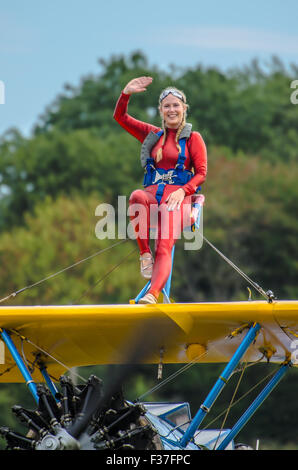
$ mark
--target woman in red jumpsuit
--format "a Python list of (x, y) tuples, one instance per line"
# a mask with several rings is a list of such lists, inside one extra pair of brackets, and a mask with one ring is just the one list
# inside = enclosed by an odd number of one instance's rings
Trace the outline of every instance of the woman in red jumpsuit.
[[(207, 153), (205, 144), (199, 132), (191, 132), (191, 125), (186, 122), (187, 103), (184, 93), (173, 87), (166, 88), (161, 94), (159, 100), (159, 110), (162, 120), (161, 128), (137, 120), (127, 113), (128, 102), (132, 94), (145, 91), (152, 81), (152, 77), (140, 77), (132, 80), (125, 86), (117, 102), (113, 118), (127, 131), (142, 143), (141, 160), (147, 177), (145, 188), (136, 190), (131, 194), (129, 203), (131, 211), (130, 216), (132, 223), (137, 220), (133, 207), (143, 207), (143, 220), (135, 224), (136, 238), (140, 250), (141, 274), (146, 278), (151, 280), (151, 285), (149, 290), (139, 303), (156, 303), (159, 295), (166, 283), (171, 271), (172, 255), (172, 249), (187, 222), (183, 216), (186, 212), (184, 206), (191, 207), (191, 197), (205, 180), (207, 172)], [(151, 252), (149, 240), (150, 212), (153, 207), (159, 207), (158, 231), (155, 243), (155, 261)], [(179, 167), (177, 160), (183, 156), (179, 166), (182, 170), (181, 177), (176, 179), (172, 177), (174, 169)], [(181, 150), (181, 136), (184, 136), (185, 148)], [(142, 226), (142, 236), (139, 234)], [(188, 225), (191, 223), (188, 217)]]

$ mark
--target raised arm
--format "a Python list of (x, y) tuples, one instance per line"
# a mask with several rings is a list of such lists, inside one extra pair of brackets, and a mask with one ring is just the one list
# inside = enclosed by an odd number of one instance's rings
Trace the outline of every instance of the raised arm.
[(140, 77), (134, 79), (127, 83), (122, 92), (118, 100), (115, 108), (113, 117), (124, 129), (136, 138), (142, 143), (146, 137), (151, 131), (156, 132), (160, 130), (160, 128), (141, 121), (134, 118), (128, 114), (127, 110), (130, 97), (132, 94), (141, 92), (146, 91), (147, 87), (152, 83), (152, 77)]

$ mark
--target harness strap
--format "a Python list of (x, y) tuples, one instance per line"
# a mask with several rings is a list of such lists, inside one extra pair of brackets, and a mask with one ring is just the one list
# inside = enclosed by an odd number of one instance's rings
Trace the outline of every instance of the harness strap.
[[(186, 173), (184, 165), (186, 158), (185, 151), (186, 141), (186, 137), (181, 137), (178, 142), (181, 150), (179, 153), (176, 166), (175, 167), (175, 177), (181, 184), (185, 184), (191, 177), (191, 173), (189, 172)], [(146, 160), (144, 183), (145, 187), (149, 185), (153, 184), (153, 177), (157, 171), (155, 167), (154, 159), (151, 157)], [(172, 180), (171, 176), (169, 177), (166, 170), (162, 170), (163, 175), (160, 176), (163, 182), (157, 183), (158, 185), (155, 197), (156, 197), (158, 204), (160, 204), (165, 188), (165, 184), (175, 184), (173, 179), (173, 183), (170, 183)], [(155, 134), (159, 137), (163, 136), (164, 131), (160, 130)], [(172, 172), (173, 174), (173, 170), (168, 170)]]
[(176, 167), (175, 167), (178, 172), (178, 174), (181, 174), (184, 169), (184, 165), (186, 158), (185, 154), (186, 138), (181, 138), (178, 143), (179, 143), (181, 150), (178, 156)]
[[(155, 196), (156, 199), (158, 203), (158, 205), (160, 204), (164, 191), (165, 187), (165, 183), (163, 182), (161, 183), (159, 183), (158, 186)], [(156, 133), (160, 138), (164, 133), (164, 131), (162, 130)]]

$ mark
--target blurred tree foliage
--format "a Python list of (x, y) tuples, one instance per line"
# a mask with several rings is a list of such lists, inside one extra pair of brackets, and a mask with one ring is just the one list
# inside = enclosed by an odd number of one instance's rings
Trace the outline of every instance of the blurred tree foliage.
[[(298, 75), (298, 67), (294, 65), (288, 71), (276, 57), (266, 67), (255, 61), (241, 70), (235, 69), (226, 72), (198, 65), (188, 69), (172, 66), (165, 72), (150, 64), (142, 53), (137, 51), (128, 56), (114, 56), (105, 61), (100, 60), (101, 72), (98, 76), (83, 77), (78, 87), (68, 84), (39, 118), (31, 137), (26, 138), (16, 129), (10, 129), (0, 137), (0, 247), (1, 297), (38, 281), (95, 253), (108, 248), (119, 240), (99, 240), (95, 234), (97, 205), (110, 202), (117, 209), (118, 195), (127, 195), (142, 184), (142, 172), (139, 162), (140, 144), (125, 132), (112, 118), (116, 101), (126, 82), (135, 76), (149, 75), (155, 78), (148, 91), (131, 98), (128, 111), (137, 118), (160, 125), (157, 103), (160, 90), (171, 83), (185, 91), (190, 105), (188, 119), (202, 135), (208, 147), (209, 161), (208, 177), (203, 189), (206, 199), (204, 214), (204, 235), (248, 275), (266, 289), (272, 289), (279, 298), (297, 298), (297, 238), (298, 228), (297, 213), (298, 189), (297, 185), (298, 107), (290, 103), (291, 83)], [(136, 243), (125, 239), (121, 244), (31, 289), (25, 291), (7, 304), (123, 303), (134, 297), (143, 285), (139, 272)], [(199, 251), (185, 251), (180, 240), (176, 252), (171, 296), (180, 301), (223, 301), (247, 299), (247, 283), (205, 243)], [(287, 391), (286, 378), (254, 423), (258, 435), (286, 442), (290, 441), (295, 424), (296, 402)], [(164, 398), (191, 401), (195, 410), (221, 366), (199, 366), (190, 368), (188, 381), (181, 375), (164, 391), (150, 399)], [(10, 392), (14, 387), (1, 387), (0, 406), (3, 424), (11, 424), (10, 411), (6, 408), (18, 400), (27, 403), (20, 392)], [(128, 387), (128, 395), (140, 394), (152, 385), (152, 368), (144, 366), (142, 375)], [(280, 396), (286, 402), (291, 400), (291, 409), (285, 425), (277, 416), (272, 422), (267, 419), (280, 405)], [(248, 376), (247, 388), (266, 374), (261, 366)], [(291, 391), (297, 387), (297, 375), (294, 370), (290, 375)], [(289, 432), (278, 435), (279, 425), (287, 426)], [(249, 428), (244, 437), (252, 438), (255, 428)]]
[[(42, 303), (47, 305), (84, 303), (95, 304), (101, 303), (125, 302), (137, 287), (142, 288), (142, 282), (139, 278), (137, 269), (138, 265), (135, 242), (128, 240), (98, 240), (95, 233), (96, 224), (101, 218), (95, 216), (96, 207), (101, 203), (100, 196), (93, 194), (84, 198), (77, 196), (71, 199), (61, 195), (55, 202), (49, 197), (43, 202), (35, 206), (33, 213), (27, 213), (25, 219), (26, 226), (16, 228), (11, 232), (6, 232), (1, 235), (0, 264), (0, 276), (3, 281), (1, 292), (9, 292), (16, 291), (21, 286), (28, 286), (76, 263), (78, 264), (43, 283), (20, 294), (10, 301), (10, 305), (39, 305), (42, 298)], [(125, 264), (121, 265), (109, 277), (104, 276), (125, 258)], [(90, 260), (82, 263), (78, 262), (91, 256)], [(127, 272), (131, 272), (131, 276), (127, 277)], [(17, 270), (15, 260), (18, 259)]]

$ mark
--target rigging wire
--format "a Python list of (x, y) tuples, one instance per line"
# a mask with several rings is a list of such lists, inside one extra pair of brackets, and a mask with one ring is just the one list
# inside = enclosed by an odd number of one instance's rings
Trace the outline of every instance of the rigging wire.
[(39, 285), (44, 282), (51, 279), (60, 274), (89, 260), (115, 247), (128, 241), (128, 239), (125, 239), (120, 241), (89, 256), (83, 259), (76, 262), (71, 265), (56, 272), (32, 284), (22, 288), (12, 293), (1, 299), (0, 298), (0, 303), (2, 303), (12, 297), (15, 297), (20, 293)]
[(203, 357), (207, 354), (207, 351), (206, 351), (200, 355), (195, 357), (192, 361), (183, 366), (168, 377), (166, 378), (150, 389), (137, 398), (134, 402), (138, 402), (142, 399), (149, 394), (154, 392), (162, 387), (182, 373), (195, 364)]
[[(172, 380), (191, 367), (196, 364), (211, 351), (213, 349), (217, 350), (216, 349), (214, 345), (211, 345), (208, 350), (204, 351), (201, 355), (197, 356), (192, 360), (173, 373), (173, 374), (161, 381), (150, 389), (138, 397), (134, 402), (138, 402), (139, 401), (149, 394), (154, 392)], [(255, 365), (260, 362), (264, 358), (264, 354), (262, 354), (262, 356), (256, 361), (250, 364), (246, 364), (246, 368), (248, 368)], [(242, 371), (242, 368), (237, 368), (239, 369), (235, 369), (232, 373), (231, 376), (237, 373)]]
[(23, 340), (25, 341), (32, 346), (40, 351), (40, 352), (49, 357), (54, 361), (56, 362), (68, 371), (72, 373), (82, 380), (82, 381), (87, 382), (87, 380), (80, 375), (71, 368), (64, 364), (64, 363), (53, 356), (47, 351), (37, 345), (28, 338), (23, 336), (16, 330), (12, 329), (11, 331)]
[(129, 258), (132, 254), (136, 252), (137, 248), (135, 248), (127, 255), (117, 264), (115, 265), (106, 273), (98, 280), (88, 289), (74, 302), (73, 301), (71, 305), (73, 305), (77, 303), (95, 287), (98, 285), (105, 279), (115, 270)]
[[(276, 372), (275, 368), (274, 370), (270, 372), (267, 376), (263, 377), (260, 381), (253, 386), (246, 392), (242, 395), (233, 403), (232, 404), (230, 408), (234, 407), (236, 405), (243, 399), (253, 391), (260, 385), (276, 373)], [(198, 431), (196, 435), (197, 436), (203, 431), (207, 429), (215, 422), (225, 414), (227, 409), (224, 409), (223, 411), (212, 420), (203, 428)], [(258, 360), (256, 363), (250, 364), (253, 365), (258, 364)]]
[(203, 235), (202, 236), (202, 237), (211, 248), (235, 270), (241, 276), (256, 290), (262, 295), (270, 302), (275, 298), (273, 292), (269, 290), (269, 291), (265, 292), (264, 289), (255, 282), (246, 274), (238, 267), (228, 258), (217, 248)]
[[(128, 241), (130, 239), (124, 239), (85, 258), (76, 262), (71, 265), (56, 272), (34, 283), (24, 287), (8, 295), (0, 300), (0, 304), (1, 303), (27, 290), (37, 286), (48, 280), (49, 280), (64, 272), (85, 262), (115, 247)], [(217, 248), (203, 235), (201, 236), (207, 244), (223, 259), (241, 276), (253, 287), (270, 302), (275, 298), (273, 292), (269, 290), (266, 293), (263, 288), (256, 283)], [(82, 295), (82, 297), (86, 295), (90, 290), (99, 283), (119, 266), (117, 265), (111, 270), (101, 279)], [(119, 265), (122, 263), (120, 261)]]
[[(265, 377), (261, 379), (261, 381), (255, 385), (238, 399), (238, 400), (225, 409), (217, 416), (206, 426), (198, 431), (196, 435), (197, 436), (203, 431), (209, 427), (222, 416), (226, 413), (228, 409), (230, 409), (239, 402), (254, 389), (262, 382), (275, 373), (275, 371), (273, 371)], [(182, 427), (183, 426), (190, 423), (193, 420), (189, 420), (184, 422), (174, 427), (167, 435), (166, 435), (162, 437), (167, 437), (175, 430)], [(253, 363), (249, 364), (246, 363), (246, 369), (255, 365), (259, 363), (262, 358), (261, 356), (261, 358)], [(239, 368), (234, 371), (233, 372), (231, 376), (237, 373), (242, 372), (243, 368)], [(233, 401), (232, 399), (231, 402)]]
[(244, 366), (240, 375), (233, 394), (231, 398), (230, 402), (227, 408), (222, 424), (215, 443), (213, 449), (213, 451), (216, 447), (221, 434), (226, 422), (227, 418), (229, 414), (236, 395), (241, 382), (245, 371), (247, 362), (246, 362)]

